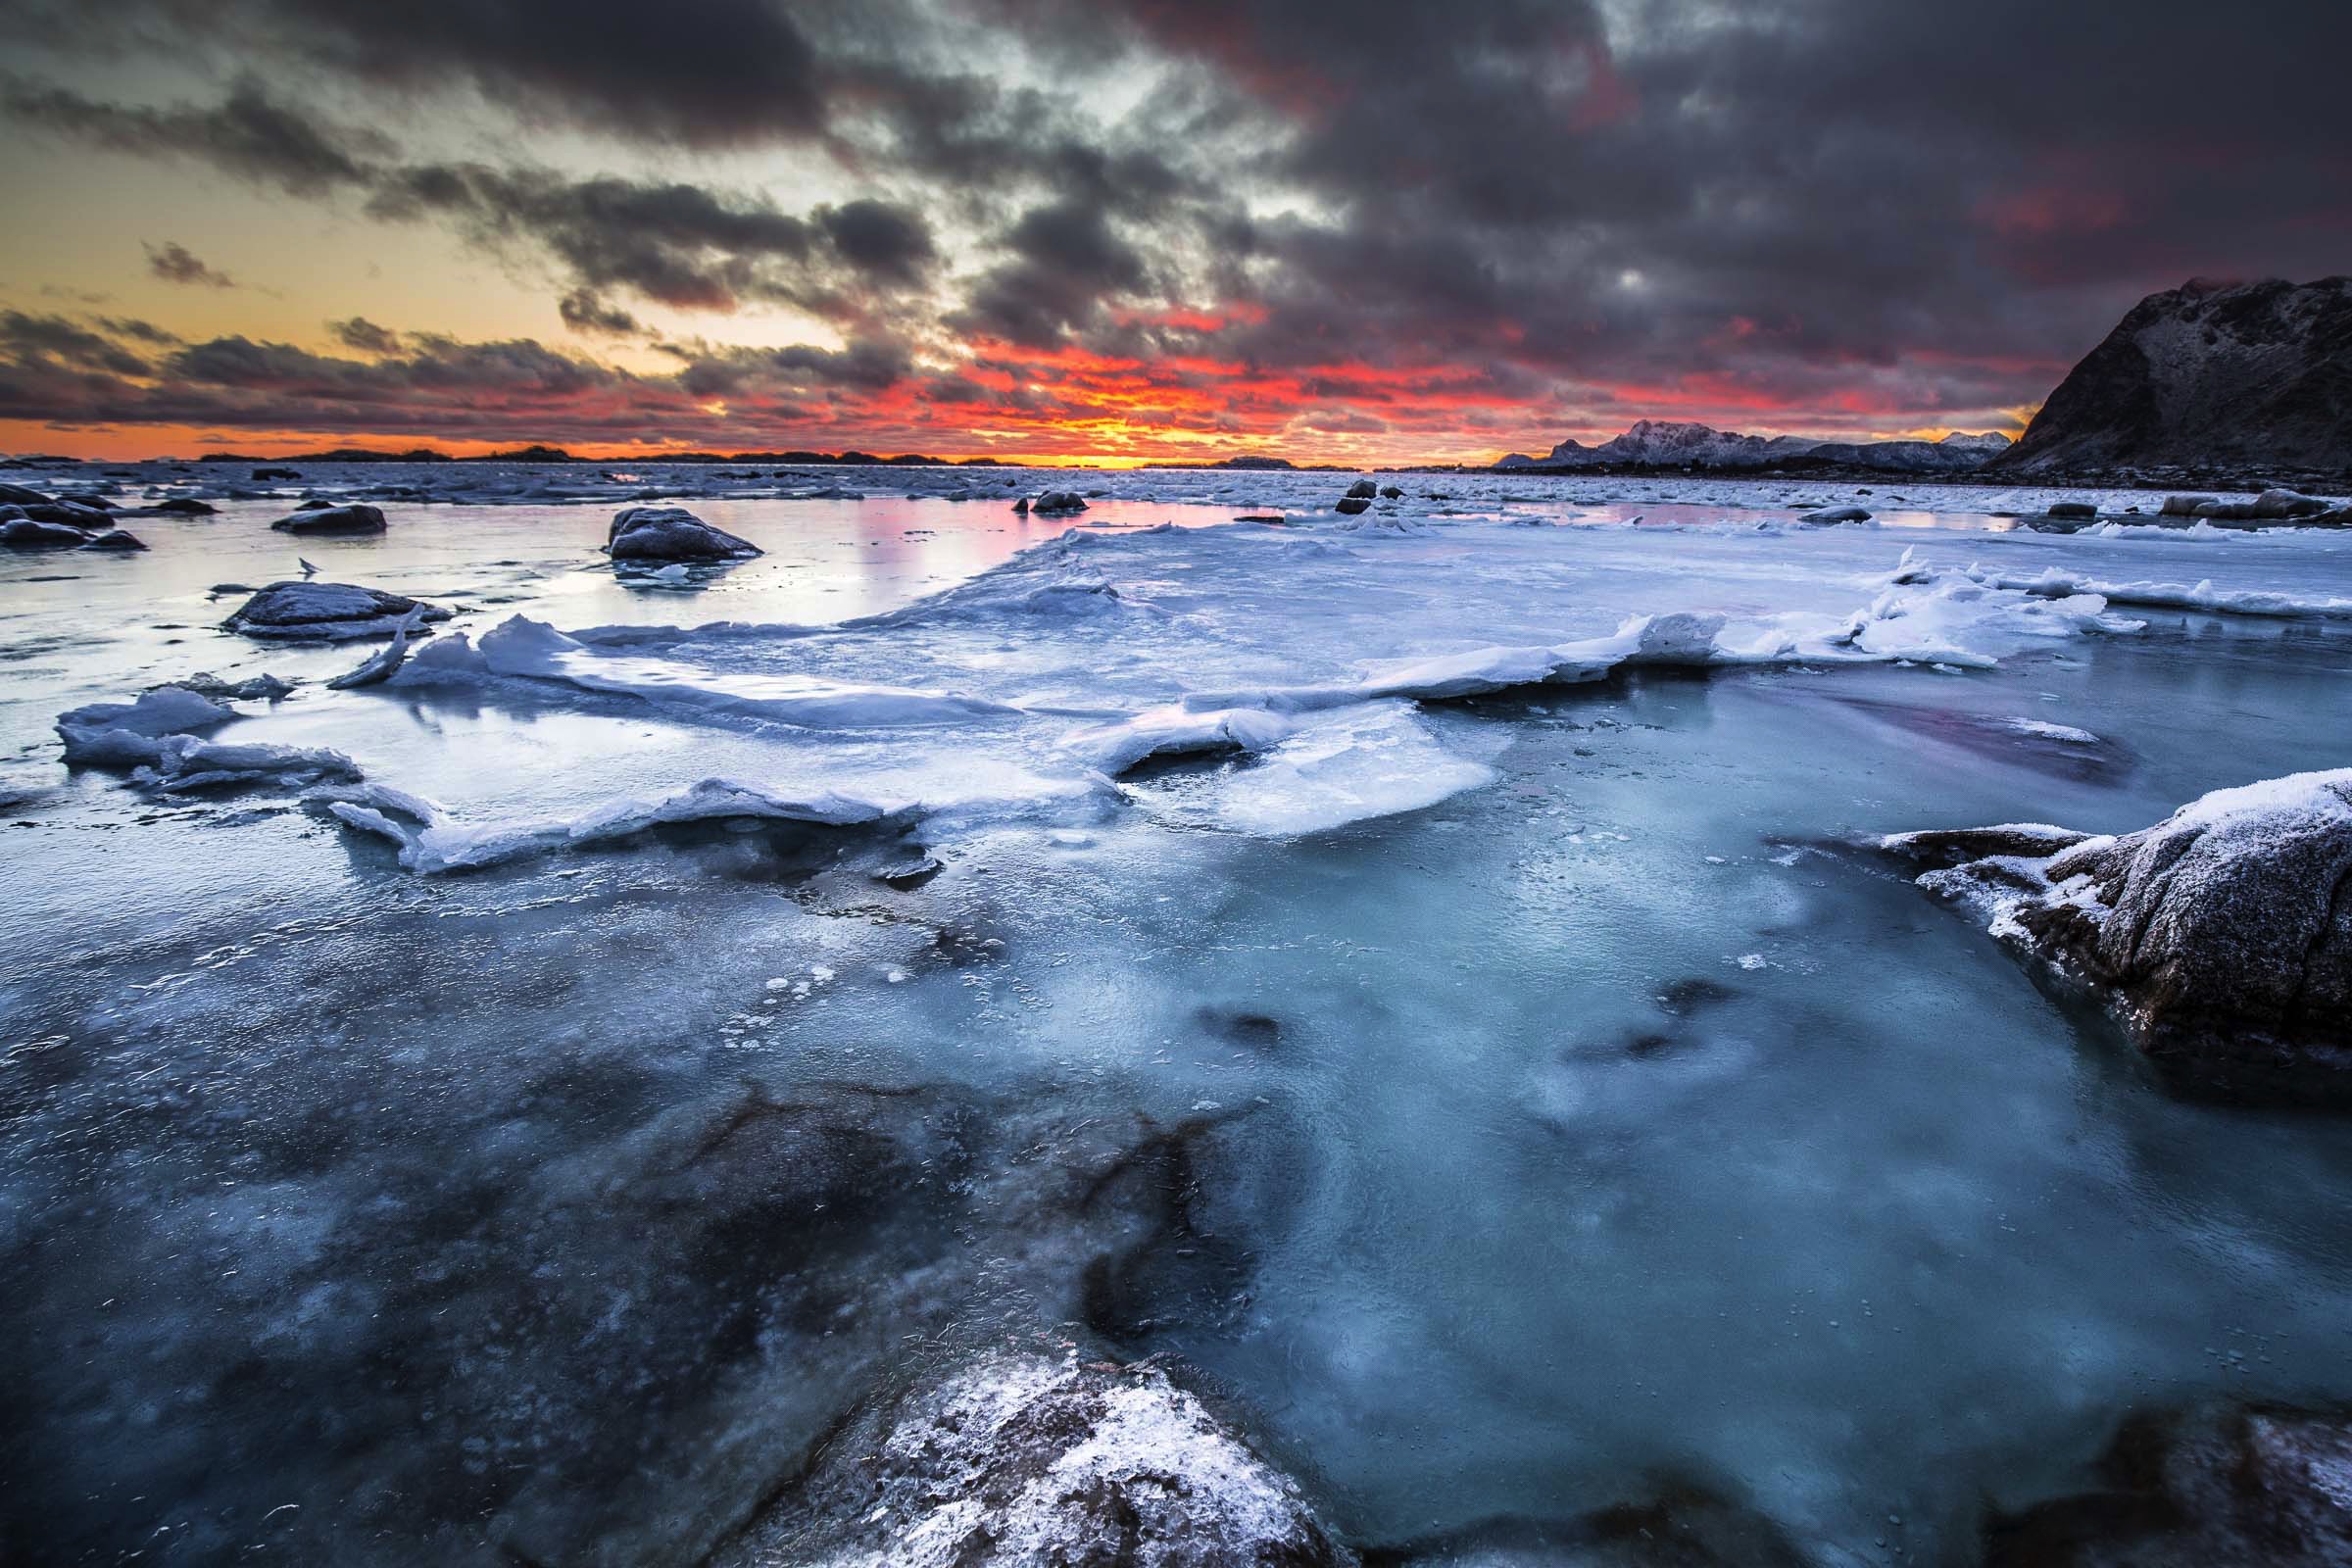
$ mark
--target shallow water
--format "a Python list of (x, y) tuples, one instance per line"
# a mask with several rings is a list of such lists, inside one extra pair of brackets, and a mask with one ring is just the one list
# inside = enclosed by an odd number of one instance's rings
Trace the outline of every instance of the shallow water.
[[(671, 686), (601, 696), (557, 679), (471, 675), (250, 705), (225, 736), (334, 746), (466, 822), (554, 821), (710, 776), (904, 794), (914, 806), (863, 828), (719, 815), (593, 843), (559, 838), (468, 874), (424, 876), (279, 787), (177, 801), (57, 764), (52, 716), (191, 671), (331, 675), (366, 652), (255, 646), (217, 632), (212, 583), (268, 580), (298, 553), (252, 501), (200, 521), (136, 520), (149, 555), (5, 561), (10, 963), (0, 984), (0, 1397), (18, 1417), (0, 1448), (0, 1541), (28, 1560), (692, 1562), (754, 1512), (851, 1400), (931, 1348), (1075, 1324), (1126, 1354), (1177, 1352), (1313, 1488), (1350, 1542), (1390, 1545), (1694, 1489), (1749, 1508), (1819, 1561), (1972, 1562), (1980, 1512), (2074, 1490), (2125, 1412), (2199, 1396), (2352, 1397), (2352, 1246), (2333, 1216), (2352, 1188), (2352, 1140), (2335, 1121), (2175, 1102), (2095, 1016), (2043, 992), (1975, 927), (1847, 842), (1858, 833), (2015, 819), (2132, 829), (2210, 788), (2347, 761), (2352, 622), (2323, 614), (2214, 615), (2116, 603), (2098, 619), (1980, 595), (1959, 621), (1911, 600), (1877, 631), (1997, 662), (1849, 656), (1813, 628), (1873, 600), (1910, 544), (1932, 566), (2352, 596), (2352, 552), (2328, 538), (2067, 537), (1987, 532), (1987, 512), (1939, 514), (1939, 528), (1766, 533), (1790, 486), (1706, 501), (1729, 525), (1659, 530), (1630, 484), (1595, 527), (1517, 529), (1411, 504), (1397, 535), (1341, 531), (1317, 475), (1258, 481), (1298, 525), (1054, 540), (1065, 524), (939, 501), (694, 501), (771, 555), (690, 592), (626, 587), (596, 564), (602, 507), (398, 507), (380, 543), (302, 542), (328, 576), (451, 601), (472, 639), (510, 613), (609, 633), (571, 660), (658, 662)], [(1261, 756), (1172, 759), (1095, 784), (1065, 736), (1190, 694), (1328, 693), (1394, 659), (1604, 636), (1624, 615), (1703, 609), (1804, 641), (1789, 657), (1430, 701), (1351, 695)], [(702, 698), (786, 677), (972, 694), (1014, 711), (967, 723), (791, 725)], [(1103, 498), (1088, 523), (1226, 522), (1234, 506)], [(873, 881), (921, 847), (945, 867), (913, 888)]]

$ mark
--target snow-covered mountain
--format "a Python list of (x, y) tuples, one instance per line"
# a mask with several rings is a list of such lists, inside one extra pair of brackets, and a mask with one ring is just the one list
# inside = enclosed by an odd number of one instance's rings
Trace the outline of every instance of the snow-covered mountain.
[(1578, 469), (1612, 466), (1754, 468), (1790, 458), (1808, 458), (1898, 471), (1957, 471), (1977, 467), (2009, 446), (2009, 437), (1996, 432), (1949, 435), (1940, 442), (1917, 440), (1871, 443), (1836, 442), (1797, 436), (1767, 437), (1721, 431), (1700, 423), (1643, 419), (1610, 440), (1589, 447), (1573, 439), (1562, 441), (1544, 459), (1513, 455), (1498, 462), (1496, 468)]
[(2142, 300), (2052, 393), (2000, 468), (2021, 475), (2100, 473), (2123, 467), (2352, 469), (2352, 277), (2338, 276), (2300, 285), (2275, 279), (2241, 285), (2197, 280)]

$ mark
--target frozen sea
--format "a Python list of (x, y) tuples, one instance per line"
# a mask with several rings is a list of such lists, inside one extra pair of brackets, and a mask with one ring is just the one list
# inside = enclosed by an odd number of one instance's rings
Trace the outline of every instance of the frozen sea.
[[(2070, 534), (2033, 526), (2058, 493), (1973, 487), (1414, 474), (1359, 517), (1330, 509), (1352, 474), (301, 467), (299, 482), (167, 466), (10, 475), (36, 488), (215, 497), (215, 516), (130, 518), (147, 553), (0, 556), (0, 1557), (28, 1562), (693, 1564), (760, 1513), (857, 1401), (914, 1364), (1016, 1338), (1168, 1356), (1296, 1475), (1350, 1544), (1387, 1552), (1648, 1500), (1710, 1497), (1749, 1519), (1758, 1561), (1973, 1563), (1984, 1515), (2078, 1490), (2126, 1415), (2207, 1398), (2352, 1399), (2352, 1135), (2342, 1121), (2170, 1099), (2100, 1017), (2044, 992), (1974, 924), (1852, 844), (1871, 833), (2022, 819), (2126, 831), (2212, 789), (2352, 761), (2352, 533), (2156, 527), (2149, 494), (2094, 495), (2105, 520)], [(297, 683), (206, 728), (210, 740), (339, 752), (349, 771), (181, 792), (61, 761), (56, 718), (201, 672)], [(297, 561), (455, 611), (381, 686), (325, 689), (379, 645), (259, 644), (218, 623)], [(617, 505), (670, 498), (768, 552), (726, 572), (617, 574), (597, 550)], [(382, 537), (294, 540), (266, 526), (304, 493), (389, 495)], [(1075, 518), (1015, 515), (1009, 500), (1051, 485), (1091, 495)], [(1805, 526), (1802, 512), (1849, 504), (1868, 525)]]

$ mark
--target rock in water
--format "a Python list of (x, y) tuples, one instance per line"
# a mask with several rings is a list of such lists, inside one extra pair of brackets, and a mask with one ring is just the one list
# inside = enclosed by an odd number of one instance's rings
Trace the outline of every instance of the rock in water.
[(138, 552), (145, 551), (148, 547), (134, 535), (119, 527), (110, 529), (89, 539), (83, 548), (104, 551)]
[(81, 548), (97, 537), (93, 531), (65, 523), (48, 521), (22, 515), (0, 517), (0, 546), (17, 549)]
[(610, 530), (607, 551), (613, 561), (675, 563), (739, 561), (759, 557), (764, 552), (749, 542), (707, 523), (683, 508), (671, 506), (643, 506), (624, 509), (615, 514)]
[(1984, 1535), (1985, 1568), (2216, 1568), (2224, 1564), (2267, 1568), (2330, 1568), (2352, 1561), (2352, 1422), (2343, 1415), (2259, 1407), (2132, 1420), (2100, 1462), (2102, 1490), (2053, 1500), (1988, 1523)]
[(390, 635), (413, 611), (423, 622), (448, 620), (452, 612), (398, 595), (354, 585), (286, 579), (264, 587), (222, 623), (225, 628), (260, 639), (283, 641), (343, 641)]
[(2247, 467), (2341, 470), (2352, 466), (2352, 277), (2337, 276), (2299, 286), (2277, 279), (2234, 286), (2200, 280), (2144, 299), (2054, 390), (2015, 446), (1988, 466), (2015, 474), (2090, 473), (2121, 467)]
[(1795, 519), (1801, 524), (1823, 526), (1869, 522), (1874, 515), (1865, 508), (1849, 507), (1822, 509), (1802, 514)]
[(1356, 1560), (1322, 1530), (1292, 1480), (1266, 1464), (1199, 1401), (1157, 1370), (1080, 1361), (1074, 1349), (1059, 1359), (1014, 1351), (987, 1354), (872, 1411), (828, 1446), (831, 1456), (774, 1520), (754, 1529), (740, 1551), (717, 1559), (735, 1568), (823, 1564), (838, 1568), (1020, 1568), (1035, 1564), (1118, 1564), (1130, 1568), (1340, 1568)]
[(1074, 491), (1051, 491), (1041, 494), (1034, 503), (1032, 510), (1039, 514), (1066, 514), (1088, 510), (1088, 503)]
[(2205, 1092), (2342, 1102), (2352, 1099), (2352, 769), (2305, 773), (2207, 795), (2150, 828), (2121, 836), (2093, 836), (2038, 825), (1894, 835), (1883, 847), (1939, 867), (1920, 877), (1921, 886), (1990, 911), (1993, 935), (2099, 990), (2139, 1050), (2180, 1086)]
[(271, 529), (301, 535), (353, 536), (385, 532), (387, 525), (380, 509), (367, 504), (350, 504), (308, 507), (270, 524)]

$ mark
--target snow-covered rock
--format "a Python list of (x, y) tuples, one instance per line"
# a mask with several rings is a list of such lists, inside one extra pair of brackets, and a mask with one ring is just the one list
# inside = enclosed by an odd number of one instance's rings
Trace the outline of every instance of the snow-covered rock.
[(449, 619), (452, 612), (399, 595), (355, 585), (285, 579), (264, 587), (223, 622), (224, 628), (260, 639), (283, 641), (343, 641), (391, 635), (404, 618), (416, 611), (421, 623)]
[(2146, 830), (2121, 836), (2091, 835), (2039, 824), (1893, 835), (1882, 847), (1936, 867), (1919, 877), (1923, 888), (1988, 912), (1995, 937), (2101, 993), (2137, 1048), (2184, 1087), (2224, 1093), (2284, 1093), (2331, 1100), (2352, 1097), (2352, 769), (2298, 774), (2207, 795)]
[(1844, 507), (1820, 509), (1800, 514), (1796, 520), (1805, 525), (1822, 526), (1870, 522), (1873, 514), (1865, 508), (1848, 506)]
[(1134, 1568), (1340, 1568), (1356, 1560), (1323, 1530), (1294, 1481), (1271, 1467), (1198, 1399), (1155, 1368), (1082, 1361), (1074, 1349), (1057, 1358), (1027, 1351), (989, 1352), (869, 1413), (829, 1449), (831, 1455), (769, 1526), (756, 1530), (738, 1553), (718, 1559), (733, 1568), (1022, 1568), (1042, 1564), (1119, 1564)]
[(388, 526), (380, 509), (363, 502), (306, 508), (272, 522), (271, 529), (305, 536), (355, 536), (386, 532)]
[(672, 506), (639, 506), (617, 512), (610, 527), (607, 551), (613, 561), (675, 563), (740, 561), (763, 555), (760, 547), (708, 523), (683, 508)]
[(1950, 472), (1976, 468), (2009, 447), (2009, 438), (1997, 432), (1971, 434), (1955, 432), (1938, 441), (1838, 442), (1800, 436), (1768, 437), (1722, 431), (1696, 422), (1642, 419), (1616, 437), (1591, 447), (1572, 439), (1559, 442), (1544, 459), (1509, 458), (1494, 466), (1500, 468), (1689, 467), (1718, 469), (1752, 469), (1798, 457), (1900, 472)]

